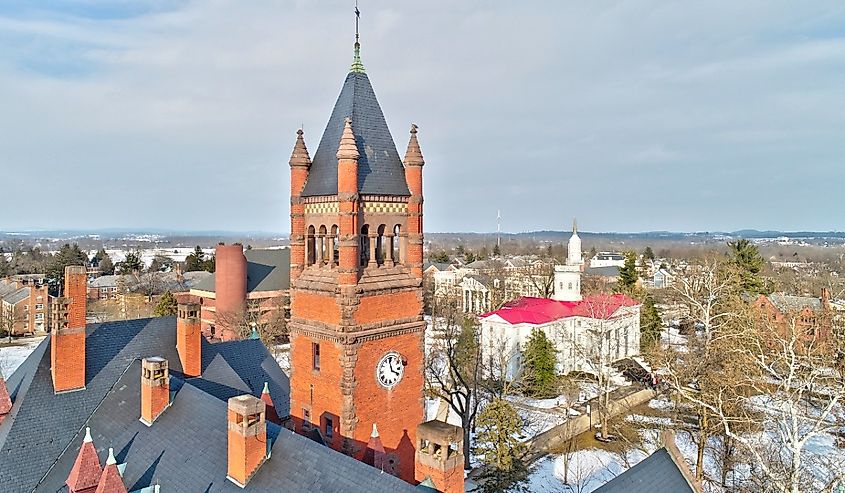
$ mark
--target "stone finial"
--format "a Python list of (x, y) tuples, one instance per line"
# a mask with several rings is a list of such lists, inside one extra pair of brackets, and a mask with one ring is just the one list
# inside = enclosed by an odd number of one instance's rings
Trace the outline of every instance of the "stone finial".
[(405, 166), (423, 166), (425, 163), (420, 148), (417, 137), (417, 125), (412, 123), (410, 131), (410, 138), (404, 161)]
[(337, 153), (337, 159), (352, 159), (356, 160), (360, 157), (352, 127), (352, 122), (351, 118), (347, 117), (344, 123), (344, 127)]
[(373, 425), (371, 434), (371, 438), (379, 437), (379, 435), (376, 422), (375, 424), (374, 422)]
[(86, 427), (86, 432), (85, 436), (83, 440), (83, 443), (92, 443), (93, 441), (91, 434), (90, 427)]
[(289, 162), (290, 167), (303, 167), (308, 168), (311, 164), (311, 160), (303, 136), (303, 130), (299, 129), (297, 132), (296, 142)]
[(109, 450), (109, 455), (106, 462), (106, 465), (113, 465), (117, 464), (117, 462), (114, 453), (114, 449), (110, 447)]

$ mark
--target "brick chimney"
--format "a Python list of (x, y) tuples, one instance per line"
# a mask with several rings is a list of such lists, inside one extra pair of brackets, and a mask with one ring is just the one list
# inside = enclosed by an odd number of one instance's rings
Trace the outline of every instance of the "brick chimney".
[(1, 425), (4, 419), (11, 411), (12, 407), (12, 403), (2, 372), (0, 372), (0, 423)]
[(169, 377), (168, 361), (160, 357), (150, 357), (142, 359), (141, 378), (141, 414), (140, 421), (149, 427), (165, 409), (170, 406)]
[(98, 456), (91, 437), (90, 428), (86, 428), (86, 434), (79, 452), (69, 475), (66, 481), (69, 493), (94, 493), (97, 488), (99, 482), (102, 474), (102, 468), (100, 464)]
[(65, 278), (64, 297), (56, 299), (53, 306), (53, 323), (51, 339), (51, 371), (54, 388), (54, 392), (58, 393), (84, 389), (86, 381), (85, 374), (86, 346), (85, 342), (87, 289), (87, 275), (85, 266), (66, 266), (65, 271)]
[(821, 296), (820, 298), (823, 309), (828, 310), (831, 308), (830, 303), (830, 288), (824, 287), (821, 291)]
[(114, 454), (113, 448), (109, 448), (109, 455), (98, 485), (95, 493), (128, 493), (127, 489), (119, 472)]
[(228, 399), (228, 467), (227, 478), (240, 487), (244, 488), (256, 471), (269, 457), (269, 444), (267, 439), (265, 415), (265, 405), (263, 401), (251, 395), (242, 395)]
[(416, 433), (417, 444), (415, 462), (415, 479), (420, 482), (428, 482), (438, 491), (445, 493), (464, 493), (464, 480), (463, 433), (462, 428), (439, 421), (433, 420), (418, 425)]
[(201, 375), (202, 368), (201, 361), (201, 346), (202, 340), (200, 321), (199, 315), (200, 311), (200, 305), (196, 303), (179, 303), (177, 310), (177, 338), (176, 345), (184, 375), (188, 377), (196, 377)]

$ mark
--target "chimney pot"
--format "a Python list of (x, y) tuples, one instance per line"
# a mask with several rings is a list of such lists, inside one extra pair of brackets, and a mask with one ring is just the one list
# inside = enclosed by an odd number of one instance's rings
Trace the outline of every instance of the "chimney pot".
[(250, 395), (242, 395), (228, 399), (228, 468), (227, 479), (241, 487), (245, 487), (257, 470), (269, 457), (269, 443), (267, 439), (266, 427), (265, 404), (262, 400)]
[(141, 376), (141, 414), (140, 421), (149, 426), (163, 413), (166, 408), (170, 406), (169, 375), (168, 361), (160, 357), (150, 357), (142, 359)]
[(416, 434), (417, 445), (415, 460), (415, 477), (417, 481), (422, 482), (428, 478), (433, 482), (438, 491), (445, 493), (464, 493), (463, 446), (463, 432), (462, 428), (439, 421), (433, 420), (421, 424), (417, 427)]

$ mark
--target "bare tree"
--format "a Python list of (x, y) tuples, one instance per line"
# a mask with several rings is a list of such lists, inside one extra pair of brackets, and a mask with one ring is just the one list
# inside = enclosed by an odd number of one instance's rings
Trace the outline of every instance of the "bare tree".
[[(836, 339), (819, 340), (793, 318), (783, 323), (776, 322), (748, 309), (735, 316), (714, 335), (711, 345), (725, 356), (720, 366), (712, 369), (707, 391), (682, 379), (679, 372), (672, 372), (673, 386), (684, 399), (706, 410), (707, 414), (721, 427), (724, 434), (751, 457), (749, 477), (744, 480), (768, 491), (795, 493), (826, 490), (843, 473), (842, 464), (832, 464), (828, 458), (812, 453), (808, 446), (810, 441), (824, 434), (837, 433), (845, 423), (845, 415), (841, 401), (845, 391), (845, 380), (835, 361), (839, 343)], [(764, 416), (762, 431), (748, 434), (749, 424), (759, 421)], [(822, 461), (827, 467), (816, 467)]]
[(714, 257), (704, 259), (700, 264), (690, 266), (686, 272), (677, 276), (671, 288), (680, 301), (688, 307), (689, 313), (703, 325), (706, 339), (710, 339), (714, 326), (730, 315), (727, 311), (719, 309), (719, 305), (724, 303), (726, 297), (735, 289), (735, 284), (729, 274), (727, 264), (721, 259)]

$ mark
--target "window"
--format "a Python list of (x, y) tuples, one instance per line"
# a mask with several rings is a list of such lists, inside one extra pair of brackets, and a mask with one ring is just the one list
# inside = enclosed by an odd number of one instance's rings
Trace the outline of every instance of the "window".
[(568, 285), (568, 289), (571, 290), (572, 290), (573, 287), (572, 282), (569, 282)]
[(35, 316), (35, 320), (43, 320), (44, 318), (44, 314), (42, 313), (36, 313)]
[(42, 304), (36, 304), (35, 307), (36, 310), (42, 310), (44, 309), (44, 305)]
[(311, 427), (310, 418), (310, 410), (303, 408), (302, 411), (303, 419), (302, 428), (303, 432), (309, 431)]
[(333, 421), (331, 417), (326, 417), (325, 420), (325, 430), (324, 434), (327, 439), (331, 440), (333, 436)]
[(313, 369), (319, 371), (320, 369), (320, 345), (317, 343), (312, 343), (312, 349)]

